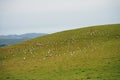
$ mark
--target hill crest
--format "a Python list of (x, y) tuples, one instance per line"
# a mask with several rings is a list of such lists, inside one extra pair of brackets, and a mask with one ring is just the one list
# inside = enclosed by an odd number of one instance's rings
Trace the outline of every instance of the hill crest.
[(2, 75), (0, 75), (1, 80), (7, 80), (9, 76), (10, 80), (22, 79), (26, 80), (33, 79), (40, 80), (38, 79), (49, 80), (62, 80), (60, 79), (69, 80), (82, 80), (80, 79), (86, 80), (90, 79), (95, 80), (119, 80), (120, 76), (118, 75), (120, 70), (120, 47), (119, 49), (120, 41), (120, 24), (115, 24), (117, 25), (107, 25), (97, 26), (85, 28), (78, 29), (65, 31), (47, 35), (42, 37), (40, 37), (17, 44), (10, 46), (0, 48), (0, 61), (2, 61), (1, 69), (0, 73), (2, 73)]

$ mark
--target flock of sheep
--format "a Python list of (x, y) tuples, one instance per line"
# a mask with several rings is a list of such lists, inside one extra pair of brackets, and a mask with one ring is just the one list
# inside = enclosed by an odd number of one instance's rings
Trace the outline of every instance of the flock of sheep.
[[(73, 47), (75, 48), (81, 52), (81, 51), (85, 52), (83, 51), (87, 51), (87, 49), (91, 48), (91, 51), (95, 51), (97, 46), (100, 45), (100, 44), (93, 39), (92, 38), (89, 42), (89, 44), (88, 44), (83, 48), (79, 47), (81, 46)], [(22, 53), (26, 56), (23, 57), (23, 60), (26, 60), (27, 58), (27, 56), (25, 55), (30, 54), (34, 57), (35, 57), (36, 51), (37, 50), (36, 47), (30, 47), (32, 48), (28, 48), (20, 49), (19, 51), (16, 47), (16, 51), (17, 49), (19, 54), (20, 53)], [(76, 41), (77, 41), (74, 37), (72, 38), (69, 40), (70, 39), (63, 41), (59, 42), (59, 44), (57, 42), (53, 42), (54, 46), (55, 45), (63, 44), (67, 43), (67, 40), (70, 44), (68, 45), (68, 51), (66, 52), (69, 52), (72, 57), (75, 53), (74, 49), (73, 51), (71, 50), (69, 50), (69, 46), (71, 44), (75, 42)], [(57, 50), (61, 52), (63, 51), (61, 51), (56, 48), (54, 49), (49, 49), (46, 51), (45, 52), (47, 53), (43, 59), (43, 60), (47, 59), (45, 58), (54, 55), (51, 53), (55, 53), (56, 50), (57, 52)], [(95, 34), (104, 35), (104, 33), (102, 33), (95, 31), (97, 32), (93, 31), (91, 32), (86, 32), (86, 34), (88, 34), (92, 36), (97, 35)], [(9, 50), (10, 54), (12, 54), (13, 58), (16, 54), (14, 54), (15, 49), (12, 48), (11, 50), (10, 48), (10, 52)], [(44, 44), (42, 44), (38, 42), (38, 43), (35, 44), (40, 48), (42, 48), (40, 47), (44, 48), (43, 45)], [(56, 54), (53, 56), (60, 56), (61, 54)], [(87, 39), (87, 35), (82, 36)], [(106, 32), (108, 37), (109, 36), (110, 36), (108, 32)], [(94, 45), (94, 46), (92, 49), (91, 46), (92, 46)], [(64, 55), (67, 53), (65, 52), (63, 54)], [(88, 40), (83, 40), (84, 42)], [(8, 58), (6, 56), (3, 58)], [(116, 36), (116, 37), (120, 37), (120, 36)], [(76, 34), (75, 36), (77, 36)]]

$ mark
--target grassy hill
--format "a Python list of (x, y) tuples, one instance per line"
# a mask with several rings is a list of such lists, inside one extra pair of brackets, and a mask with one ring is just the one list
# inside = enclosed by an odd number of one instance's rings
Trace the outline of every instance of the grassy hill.
[(13, 46), (8, 46), (1, 48), (0, 49), (0, 80), (119, 80), (120, 78), (120, 24), (114, 24), (112, 25), (106, 25), (96, 26), (78, 29), (65, 31), (56, 33), (26, 41), (19, 44), (11, 45)]

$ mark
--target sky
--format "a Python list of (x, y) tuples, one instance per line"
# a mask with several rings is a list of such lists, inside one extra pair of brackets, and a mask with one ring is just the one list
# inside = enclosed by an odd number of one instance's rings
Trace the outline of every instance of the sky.
[(0, 0), (0, 35), (16, 34), (31, 33), (53, 33), (61, 31), (66, 30), (72, 29), (85, 27), (90, 26), (108, 24), (113, 24), (120, 23), (120, 0)]

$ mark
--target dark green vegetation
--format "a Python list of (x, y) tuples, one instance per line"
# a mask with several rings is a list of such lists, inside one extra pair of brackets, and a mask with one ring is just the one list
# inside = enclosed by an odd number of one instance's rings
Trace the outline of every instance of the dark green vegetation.
[(107, 25), (97, 26), (85, 28), (78, 29), (61, 32), (49, 35), (34, 39), (24, 42), (10, 46), (0, 48), (0, 62), (1, 60), (0, 69), (0, 80), (119, 80), (120, 78), (120, 24), (116, 24), (112, 25)]
[(17, 35), (0, 35), (0, 47), (2, 47), (13, 44), (19, 43), (33, 38), (39, 37), (44, 35), (48, 35), (44, 33), (25, 33), (27, 34)]

